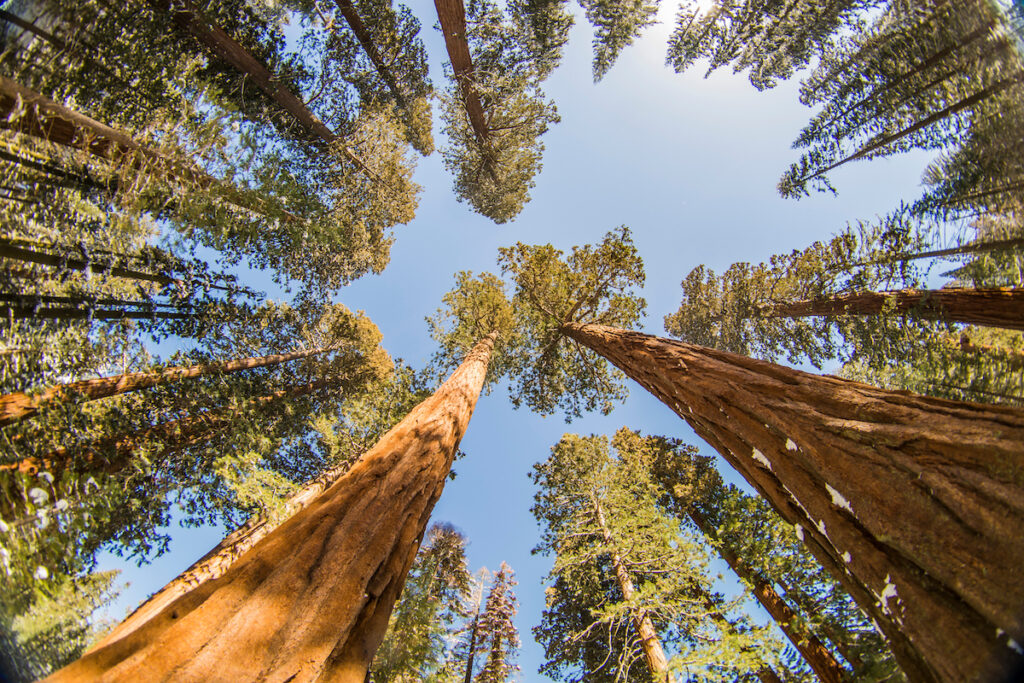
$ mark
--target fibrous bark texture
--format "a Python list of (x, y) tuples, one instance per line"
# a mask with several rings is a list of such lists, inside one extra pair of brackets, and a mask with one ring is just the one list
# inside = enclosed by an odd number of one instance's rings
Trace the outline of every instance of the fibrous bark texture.
[(492, 334), (475, 347), (463, 363), (432, 397), (420, 404), (315, 501), (258, 542), (224, 574), (183, 595), (136, 630), (89, 653), (45, 680), (54, 682), (103, 681), (330, 681), (364, 683), (368, 666), (383, 637), (394, 602), (401, 589), (433, 507), (441, 493), (455, 453), (481, 389), (494, 339)]
[(812, 552), (836, 576), (887, 637), (902, 668), (913, 681), (982, 681), (1006, 676), (1024, 661), (1019, 643), (1024, 641), (1024, 582), (1019, 581), (1024, 556), (1024, 410), (944, 400), (885, 390), (828, 376), (818, 376), (731, 353), (604, 326), (569, 323), (561, 331), (605, 357), (679, 414), (791, 523)]
[(991, 288), (983, 289), (899, 290), (876, 292), (857, 292), (838, 294), (832, 297), (773, 305), (765, 308), (761, 314), (767, 317), (833, 316), (840, 315), (876, 315), (886, 311), (901, 314), (913, 312), (924, 318), (1011, 329), (1024, 330), (1024, 288)]
[(93, 400), (215, 373), (226, 373), (269, 366), (309, 357), (331, 351), (331, 347), (239, 359), (230, 361), (185, 367), (171, 368), (157, 371), (128, 373), (115, 376), (86, 380), (50, 387), (31, 396), (21, 392), (0, 395), (0, 427), (37, 414), (41, 407), (51, 403), (66, 402), (76, 399)]
[(483, 145), (488, 141), (489, 132), (481, 102), (473, 84), (473, 65), (467, 41), (466, 21), (463, 0), (434, 0), (450, 61), (455, 81), (459, 84), (468, 118), (479, 143)]
[[(800, 618), (778, 594), (772, 585), (756, 574), (734, 553), (725, 547), (719, 546), (715, 549), (738, 576), (749, 583), (755, 597), (791, 642), (817, 676), (822, 683), (841, 683), (845, 678), (847, 673), (832, 654), (814, 634), (809, 632)], [(691, 509), (687, 512), (696, 525), (707, 538), (711, 539), (715, 537), (715, 531), (701, 514), (695, 510)]]

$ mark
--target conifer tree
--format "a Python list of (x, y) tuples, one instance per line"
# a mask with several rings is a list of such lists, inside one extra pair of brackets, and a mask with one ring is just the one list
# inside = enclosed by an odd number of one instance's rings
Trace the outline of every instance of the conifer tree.
[[(544, 644), (548, 658), (543, 670), (565, 681), (674, 680), (671, 670), (697, 677), (713, 676), (737, 678), (764, 666), (755, 653), (765, 647), (759, 631), (728, 617), (739, 601), (727, 601), (712, 587), (707, 555), (695, 537), (682, 531), (657, 505), (658, 492), (651, 474), (653, 450), (635, 433), (623, 427), (612, 440), (617, 455), (612, 455), (607, 437), (564, 435), (547, 461), (536, 466), (532, 477), (539, 488), (533, 510), (544, 531), (538, 551), (555, 555), (547, 611), (535, 633)], [(615, 649), (599, 656), (604, 639), (616, 643)], [(646, 674), (632, 672), (646, 667)]]
[(540, 169), (543, 146), (539, 138), (558, 118), (554, 104), (545, 100), (539, 84), (552, 68), (544, 57), (548, 54), (536, 51), (534, 34), (526, 17), (516, 13), (517, 5), (512, 5), (507, 12), (490, 0), (472, 0), (465, 9), (461, 0), (437, 0), (436, 5), (449, 56), (446, 74), (451, 86), (441, 95), (442, 117), (450, 144), (442, 150), (446, 167), (455, 177), (455, 193), (460, 200), (469, 202), (473, 209), (500, 224), (512, 220), (529, 200), (529, 192)]
[(519, 669), (515, 661), (520, 644), (518, 632), (513, 621), (518, 608), (513, 588), (516, 584), (513, 572), (503, 561), (498, 572), (492, 574), (485, 568), (480, 570), (472, 587), (468, 607), (463, 609), (466, 622), (460, 630), (455, 647), (441, 674), (442, 680), (464, 683), (507, 683)]

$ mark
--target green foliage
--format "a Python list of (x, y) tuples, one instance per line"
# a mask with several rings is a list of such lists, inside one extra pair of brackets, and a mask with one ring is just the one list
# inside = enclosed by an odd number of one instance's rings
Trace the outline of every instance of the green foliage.
[[(744, 493), (734, 486), (724, 484), (711, 459), (700, 455), (695, 447), (658, 437), (648, 437), (647, 442), (652, 449), (651, 471), (658, 488), (659, 505), (696, 530), (691, 514), (696, 511), (709, 529), (708, 541), (717, 549), (737, 557), (756, 576), (772, 585), (804, 623), (823, 642), (830, 642), (852, 668), (858, 681), (890, 681), (903, 679), (883, 639), (838, 582), (813, 559), (795, 530), (778, 516), (764, 499)], [(789, 668), (810, 675), (809, 668), (793, 652), (787, 657)]]
[(651, 680), (651, 671), (644, 673), (638, 623), (649, 618), (673, 668), (689, 677), (738, 678), (764, 665), (758, 652), (771, 647), (760, 630), (735, 613), (742, 599), (728, 600), (714, 590), (707, 555), (697, 536), (684, 529), (659, 506), (660, 491), (651, 471), (660, 452), (677, 447), (679, 442), (646, 437), (623, 427), (612, 440), (613, 455), (607, 437), (566, 434), (553, 448), (548, 460), (535, 466), (532, 477), (538, 488), (532, 510), (542, 528), (541, 542), (534, 551), (554, 555), (547, 606), (535, 635), (545, 647), (547, 660), (541, 672), (563, 681)]
[(595, 28), (593, 70), (594, 82), (600, 81), (608, 72), (623, 49), (629, 46), (647, 26), (654, 24), (660, 0), (579, 0), (588, 20)]
[(0, 611), (0, 654), (10, 669), (6, 672), (14, 675), (13, 683), (27, 682), (43, 678), (76, 659), (113, 624), (96, 618), (95, 613), (116, 598), (121, 587), (116, 584), (119, 571), (106, 571), (89, 574), (76, 580), (65, 577), (50, 577), (34, 580), (32, 585), (6, 583)]
[[(455, 194), (460, 201), (467, 201), (476, 211), (500, 224), (512, 220), (529, 200), (529, 192), (540, 169), (543, 146), (539, 137), (559, 119), (553, 102), (546, 101), (539, 84), (553, 67), (547, 52), (539, 51), (528, 17), (518, 13), (521, 9), (514, 4), (507, 15), (491, 0), (472, 0), (466, 6), (467, 40), (473, 65), (472, 78), (464, 83), (455, 77), (451, 65), (445, 66), (449, 86), (441, 96), (441, 114), (448, 143), (442, 150), (446, 167), (455, 177)], [(486, 131), (475, 130), (466, 107), (466, 91), (479, 98), (486, 120)]]
[(417, 555), (400, 598), (390, 618), (388, 630), (374, 660), (369, 680), (375, 683), (412, 683), (426, 680), (442, 666), (448, 653), (446, 637), (461, 614), (461, 607), (470, 589), (470, 576), (466, 566), (465, 549), (466, 539), (450, 525), (435, 524), (427, 531), (425, 543)]

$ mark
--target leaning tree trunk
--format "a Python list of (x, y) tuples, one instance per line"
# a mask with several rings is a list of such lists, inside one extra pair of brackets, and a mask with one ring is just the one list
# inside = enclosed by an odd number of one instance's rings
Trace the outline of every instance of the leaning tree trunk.
[[(771, 584), (753, 572), (734, 552), (718, 543), (715, 549), (735, 573), (749, 584), (756, 599), (769, 614), (811, 668), (822, 683), (841, 683), (846, 677), (847, 672), (818, 638), (806, 628), (802, 620), (778, 594)], [(691, 506), (686, 512), (701, 532), (710, 540), (718, 538), (716, 531), (700, 513)]]
[(183, 595), (137, 629), (93, 651), (46, 679), (53, 682), (165, 680), (247, 680), (364, 682), (370, 662), (383, 637), (394, 602), (399, 595), (434, 505), (440, 496), (458, 446), (479, 395), (496, 334), (491, 334), (478, 344), (443, 386), (414, 410), (313, 503), (266, 536), (219, 577)]
[(147, 372), (137, 372), (74, 382), (50, 387), (31, 396), (21, 392), (0, 395), (0, 427), (36, 415), (43, 406), (77, 400), (93, 400), (216, 373), (228, 373), (270, 366), (314, 356), (336, 350), (337, 346), (226, 361)]
[[(668, 668), (668, 661), (656, 630), (650, 617), (646, 611), (632, 613), (633, 620), (641, 641), (641, 645), (652, 679), (660, 683), (674, 683), (674, 678)], [(631, 601), (637, 592), (628, 571), (617, 549), (605, 519), (600, 503), (594, 498), (596, 521), (601, 529), (603, 539), (610, 554), (616, 579), (626, 601)]]
[(400, 109), (409, 110), (408, 104), (393, 73), (384, 60), (369, 30), (363, 21), (351, 0), (336, 0), (337, 7), (361, 45), (364, 51), (377, 70), (382, 79), (391, 91)]
[(466, 38), (467, 33), (464, 4), (462, 0), (434, 0), (453, 73), (453, 78), (460, 88), (466, 112), (479, 144), (483, 146), (488, 142), (489, 132), (481, 102), (474, 86), (472, 61)]
[(923, 318), (1010, 329), (1024, 330), (1024, 288), (1004, 288), (981, 289), (895, 290), (890, 291), (842, 293), (829, 297), (764, 306), (757, 314), (761, 317), (790, 317), (856, 315), (878, 315), (884, 311), (899, 314), (914, 313)]
[(1024, 642), (1024, 584), (1019, 579), (1024, 553), (1024, 411), (1014, 408), (950, 401), (885, 390), (828, 376), (818, 376), (735, 354), (605, 326), (569, 323), (561, 331), (609, 360), (671, 408), (719, 452), (795, 528), (810, 550), (843, 584), (889, 640), (898, 662), (912, 681), (972, 681), (1004, 676), (1023, 661), (1017, 643)]
[(286, 499), (281, 512), (277, 518), (259, 515), (253, 517), (226, 537), (212, 549), (131, 613), (128, 617), (90, 648), (90, 651), (97, 650), (124, 637), (137, 629), (161, 612), (181, 596), (207, 582), (222, 576), (240, 557), (279, 525), (274, 519), (286, 518), (308, 507), (348, 469), (351, 463), (346, 462), (321, 474)]

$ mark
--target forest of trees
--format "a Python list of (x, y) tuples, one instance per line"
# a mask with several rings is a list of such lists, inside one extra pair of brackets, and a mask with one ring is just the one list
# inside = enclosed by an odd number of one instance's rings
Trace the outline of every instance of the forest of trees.
[[(914, 152), (925, 158), (919, 192), (880, 215), (822, 227), (811, 245), (775, 235), (775, 256), (722, 269), (683, 260), (679, 308), (664, 315), (664, 331), (644, 329), (649, 293), (675, 284), (649, 281), (630, 227), (593, 226), (605, 237), (567, 249), (506, 239), (490, 263), (458, 273), (427, 324), (434, 355), (419, 365), (392, 356), (372, 313), (345, 306), (346, 285), (383, 271), (421, 204), (416, 163), (438, 152), (458, 202), (512, 232), (541, 178), (545, 133), (564, 122), (544, 87), (582, 27), (592, 32), (592, 77), (600, 82), (659, 16), (653, 0), (434, 0), (435, 13), (421, 16), (391, 0), (13, 0), (0, 13), (0, 681), (270, 680), (394, 683), (503, 683), (543, 675), (564, 682), (801, 681), (1009, 681), (1024, 671), (1024, 136), (1024, 8), (995, 0), (683, 0), (664, 57), (674, 72), (730, 66), (759, 91), (790, 81), (808, 115), (775, 189), (787, 201), (843, 190), (838, 168)], [(471, 572), (465, 533), (434, 515), (481, 394), (506, 392), (511, 406), (572, 421), (626, 402), (630, 381), (665, 406), (695, 443), (634, 423), (605, 434), (566, 433), (545, 452), (530, 453), (534, 551), (550, 564), (542, 586), (519, 586), (510, 564)], [(224, 539), (119, 621), (109, 610), (124, 582), (100, 557), (145, 565), (173, 550), (173, 526), (227, 528)], [(540, 620), (521, 629), (517, 593), (544, 591)], [(538, 673), (519, 664), (528, 632), (544, 652)]]

